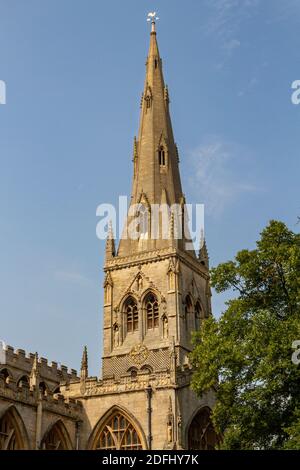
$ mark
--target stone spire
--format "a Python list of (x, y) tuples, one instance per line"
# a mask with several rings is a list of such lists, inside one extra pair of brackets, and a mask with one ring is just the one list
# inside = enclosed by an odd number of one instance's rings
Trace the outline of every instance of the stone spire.
[[(162, 66), (162, 62), (159, 51), (155, 23), (153, 19), (150, 37), (150, 42), (146, 65), (146, 74), (142, 98), (138, 136), (134, 143), (134, 171), (131, 200), (131, 204), (142, 204), (149, 207), (153, 204), (161, 204), (162, 194), (165, 194), (166, 203), (169, 205), (181, 203), (183, 197), (178, 164), (178, 152), (174, 139), (169, 109), (169, 93), (164, 81)], [(120, 243), (118, 252), (119, 256), (127, 256), (141, 250), (148, 250), (167, 247), (168, 242), (160, 237), (156, 240), (149, 240), (140, 245), (137, 240), (127, 239), (123, 236)], [(126, 227), (130, 222), (130, 217), (128, 216)]]
[(81, 365), (80, 379), (84, 381), (88, 378), (88, 359), (87, 346), (84, 346), (82, 358)]
[[(168, 104), (169, 99), (166, 99), (166, 89), (163, 76), (162, 63), (160, 56), (154, 22), (152, 22), (152, 28), (150, 36), (150, 43), (148, 55), (146, 63), (146, 74), (144, 88), (143, 100), (137, 144), (139, 159), (136, 178), (133, 183), (133, 200), (138, 203), (142, 191), (146, 194), (150, 204), (155, 203), (160, 203), (162, 190), (165, 189), (167, 196), (167, 200), (169, 204), (177, 202), (179, 203), (182, 193), (179, 171), (177, 163), (177, 156)], [(165, 161), (159, 159), (159, 151), (160, 147), (165, 153)]]

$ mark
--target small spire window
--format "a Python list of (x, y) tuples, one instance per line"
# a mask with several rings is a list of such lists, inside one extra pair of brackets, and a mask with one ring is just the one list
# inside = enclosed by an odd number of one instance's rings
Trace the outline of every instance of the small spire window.
[(152, 98), (153, 100), (151, 88), (148, 84), (146, 89), (144, 97), (146, 109), (146, 114), (147, 112), (147, 110), (151, 108), (152, 104)]
[(159, 165), (161, 166), (165, 166), (166, 162), (165, 153), (165, 151), (163, 147), (160, 147), (158, 151)]

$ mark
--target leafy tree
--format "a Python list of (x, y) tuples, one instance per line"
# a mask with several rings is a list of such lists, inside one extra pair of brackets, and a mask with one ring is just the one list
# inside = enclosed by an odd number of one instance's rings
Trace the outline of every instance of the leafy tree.
[(272, 221), (263, 231), (255, 249), (239, 251), (234, 260), (222, 264), (211, 270), (211, 283), (218, 293), (233, 289), (236, 294), (232, 300), (228, 301), (226, 310), (219, 319), (210, 318), (204, 321), (201, 330), (194, 337), (195, 350), (190, 354), (195, 370), (191, 387), (200, 395), (214, 387), (216, 394), (216, 401), (212, 416), (215, 427), (222, 437), (222, 449), (261, 449), (300, 448), (300, 365), (295, 365), (291, 359), (293, 351), (292, 344), (295, 340), (300, 340), (300, 235), (292, 232), (282, 222)]
[(296, 409), (294, 416), (295, 420), (294, 418), (293, 424), (289, 427), (285, 429), (288, 434), (289, 438), (285, 443), (284, 448), (286, 449), (295, 450), (299, 450), (300, 448), (300, 409)]

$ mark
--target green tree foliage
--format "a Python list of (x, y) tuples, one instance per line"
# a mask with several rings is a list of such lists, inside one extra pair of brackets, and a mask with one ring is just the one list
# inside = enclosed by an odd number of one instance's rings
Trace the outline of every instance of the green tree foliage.
[(261, 449), (300, 448), (300, 365), (295, 365), (291, 360), (293, 352), (292, 343), (296, 340), (300, 340), (300, 235), (292, 232), (281, 222), (271, 221), (261, 234), (255, 250), (243, 250), (238, 252), (234, 260), (222, 264), (211, 270), (211, 283), (218, 293), (233, 289), (236, 294), (232, 300), (228, 301), (226, 310), (219, 319), (210, 318), (204, 321), (200, 332), (194, 335), (195, 348), (191, 356), (195, 371), (191, 387), (200, 395), (214, 387), (216, 394), (216, 402), (212, 416), (216, 430), (223, 436), (222, 449)]

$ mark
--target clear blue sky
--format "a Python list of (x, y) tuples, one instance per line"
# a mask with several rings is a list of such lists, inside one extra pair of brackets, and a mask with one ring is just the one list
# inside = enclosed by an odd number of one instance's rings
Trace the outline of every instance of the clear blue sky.
[[(142, 92), (149, 33), (146, 15), (150, 9), (159, 11), (158, 37), (166, 81), (169, 86), (174, 130), (180, 153), (182, 179), (188, 202), (203, 202), (206, 206), (206, 234), (212, 266), (229, 259), (241, 248), (252, 248), (261, 230), (271, 218), (283, 220), (294, 230), (300, 209), (299, 188), (300, 106), (291, 104), (291, 83), (300, 77), (300, 51), (299, 44), (300, 0), (209, 0), (169, 1), (29, 0), (0, 0), (0, 78), (7, 84), (7, 105), (0, 105), (0, 317), (0, 338), (15, 347), (23, 348), (78, 369), (83, 345), (88, 344), (91, 373), (99, 374), (101, 348), (103, 243), (96, 238), (96, 206), (103, 202), (116, 202), (119, 194), (129, 194), (131, 184), (133, 136), (137, 133), (140, 97)], [(214, 314), (220, 315), (224, 298), (214, 295)]]

